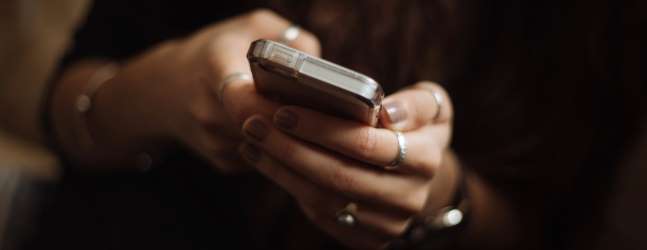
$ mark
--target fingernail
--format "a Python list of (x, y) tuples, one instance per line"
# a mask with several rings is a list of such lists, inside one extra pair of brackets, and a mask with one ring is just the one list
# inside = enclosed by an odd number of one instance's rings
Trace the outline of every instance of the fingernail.
[(283, 129), (288, 130), (295, 128), (297, 124), (298, 119), (297, 115), (293, 112), (289, 110), (285, 109), (281, 109), (275, 114), (274, 121), (277, 126)]
[(269, 132), (268, 126), (262, 121), (260, 119), (256, 118), (250, 121), (244, 129), (244, 133), (249, 137), (250, 137), (255, 140), (260, 142), (264, 140), (267, 136)]
[(261, 151), (255, 146), (248, 143), (244, 143), (241, 148), (241, 155), (246, 159), (251, 162), (256, 162), (260, 160), (261, 156)]
[(395, 124), (402, 121), (406, 119), (407, 115), (406, 111), (403, 106), (402, 102), (397, 101), (394, 101), (386, 103), (383, 106), (387, 114), (388, 119), (391, 124)]

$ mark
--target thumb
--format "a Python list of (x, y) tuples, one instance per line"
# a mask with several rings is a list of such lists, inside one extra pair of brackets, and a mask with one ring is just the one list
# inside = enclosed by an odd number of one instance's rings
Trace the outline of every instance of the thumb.
[(384, 99), (382, 109), (380, 113), (380, 121), (382, 126), (389, 129), (401, 131), (409, 131), (414, 130), (432, 123), (440, 123), (449, 121), (452, 113), (450, 101), (445, 91), (439, 85), (429, 82), (420, 82), (412, 87), (404, 89), (393, 94)]

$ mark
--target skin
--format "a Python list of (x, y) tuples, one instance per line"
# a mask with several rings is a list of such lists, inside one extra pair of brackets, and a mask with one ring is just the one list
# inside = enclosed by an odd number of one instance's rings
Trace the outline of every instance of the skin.
[[(268, 10), (259, 10), (208, 26), (184, 39), (163, 43), (124, 64), (118, 74), (102, 86), (95, 96), (93, 109), (84, 119), (70, 111), (91, 75), (106, 63), (95, 61), (81, 62), (68, 68), (53, 96), (53, 123), (60, 145), (74, 159), (95, 169), (110, 170), (114, 166), (133, 166), (128, 164), (138, 152), (158, 150), (169, 142), (180, 142), (201, 155), (223, 174), (232, 174), (248, 170), (239, 166), (251, 167), (279, 185), (292, 195), (308, 218), (316, 225), (348, 247), (362, 249), (382, 248), (405, 230), (412, 216), (432, 213), (447, 205), (454, 192), (460, 167), (455, 157), (448, 148), (451, 137), (453, 110), (449, 96), (440, 86), (427, 82), (421, 82), (387, 97), (384, 101), (399, 111), (382, 113), (382, 127), (376, 128), (295, 106), (285, 106), (265, 98), (256, 92), (252, 81), (237, 81), (225, 86), (221, 104), (215, 94), (221, 80), (235, 72), (251, 73), (245, 57), (249, 44), (259, 38), (276, 39), (291, 23)], [(515, 219), (506, 201), (477, 176), (469, 173), (467, 178), (474, 209), (472, 223), (464, 236), (479, 244), (500, 245), (514, 239)], [(396, 171), (383, 169), (397, 156), (397, 141), (393, 129), (402, 131), (408, 142), (408, 156)], [(320, 51), (317, 39), (306, 30), (289, 45), (318, 57)], [(350, 202), (357, 203), (357, 227), (348, 227), (335, 223), (335, 214)], [(78, 143), (78, 131), (88, 129), (95, 144), (91, 147), (84, 147)], [(278, 125), (287, 112), (296, 117), (296, 124), (288, 128)], [(440, 108), (433, 99), (432, 91), (442, 95), (443, 103)], [(248, 164), (242, 164), (237, 156), (239, 150)], [(407, 115), (395, 122), (398, 113)]]
[[(242, 127), (249, 145), (243, 145), (243, 152), (256, 168), (294, 196), (307, 216), (328, 233), (338, 238), (348, 246), (363, 249), (375, 249), (387, 244), (390, 239), (403, 233), (411, 217), (423, 213), (429, 196), (436, 190), (431, 188), (440, 169), (443, 153), (447, 147), (450, 136), (451, 106), (446, 95), (439, 118), (434, 120), (438, 107), (427, 87), (444, 94), (439, 86), (429, 83), (419, 83), (412, 88), (403, 90), (387, 98), (385, 103), (400, 102), (400, 112), (406, 112), (409, 118), (396, 124), (384, 124), (388, 127), (399, 127), (404, 133), (409, 148), (406, 159), (397, 170), (390, 171), (384, 169), (397, 155), (397, 140), (392, 130), (385, 128), (374, 128), (353, 121), (345, 120), (296, 106), (281, 107), (274, 116), (274, 122), (260, 115), (255, 115), (247, 119)], [(358, 210), (355, 214), (361, 224), (358, 229), (336, 224), (329, 218), (351, 201), (358, 205)], [(289, 112), (298, 119), (292, 128), (281, 127), (278, 121), (284, 112)], [(435, 194), (435, 203), (448, 204), (448, 191)], [(455, 169), (445, 169), (442, 177), (449, 178), (448, 185), (454, 186)], [(260, 127), (264, 127), (264, 135), (257, 135)]]

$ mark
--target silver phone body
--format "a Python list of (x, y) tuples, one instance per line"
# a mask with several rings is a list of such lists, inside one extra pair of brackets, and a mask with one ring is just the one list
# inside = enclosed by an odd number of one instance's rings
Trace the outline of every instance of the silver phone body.
[(353, 119), (373, 126), (377, 124), (382, 101), (384, 93), (380, 85), (372, 79), (364, 75), (330, 62), (310, 55), (277, 42), (261, 39), (252, 43), (247, 55), (257, 90), (262, 93), (271, 97), (279, 99), (282, 103), (307, 107), (333, 115)]

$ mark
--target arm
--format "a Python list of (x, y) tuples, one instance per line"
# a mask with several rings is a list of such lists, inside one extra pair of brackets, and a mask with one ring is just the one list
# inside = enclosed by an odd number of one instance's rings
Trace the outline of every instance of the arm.
[[(76, 109), (76, 101), (82, 94), (87, 93), (88, 83), (94, 74), (106, 64), (115, 62), (87, 61), (79, 62), (67, 68), (52, 93), (51, 104), (51, 120), (59, 145), (71, 159), (86, 166), (100, 167), (121, 165), (129, 167), (138, 153), (158, 150), (172, 143), (179, 143), (198, 153), (220, 170), (227, 172), (229, 167), (241, 168), (236, 159), (231, 159), (240, 139), (239, 135), (241, 121), (254, 112), (270, 116), (277, 104), (260, 96), (255, 92), (251, 81), (241, 81), (228, 85), (224, 93), (238, 98), (224, 98), (222, 103), (218, 100), (216, 91), (223, 78), (238, 72), (249, 73), (246, 53), (250, 43), (258, 38), (276, 38), (289, 25), (288, 21), (268, 11), (260, 10), (211, 25), (186, 38), (165, 42), (121, 64), (114, 77), (107, 79), (92, 96), (92, 109), (83, 115)], [(314, 36), (306, 32), (292, 45), (314, 54), (318, 54), (318, 45)], [(92, 146), (82, 143), (89, 140), (83, 136), (91, 138)]]

